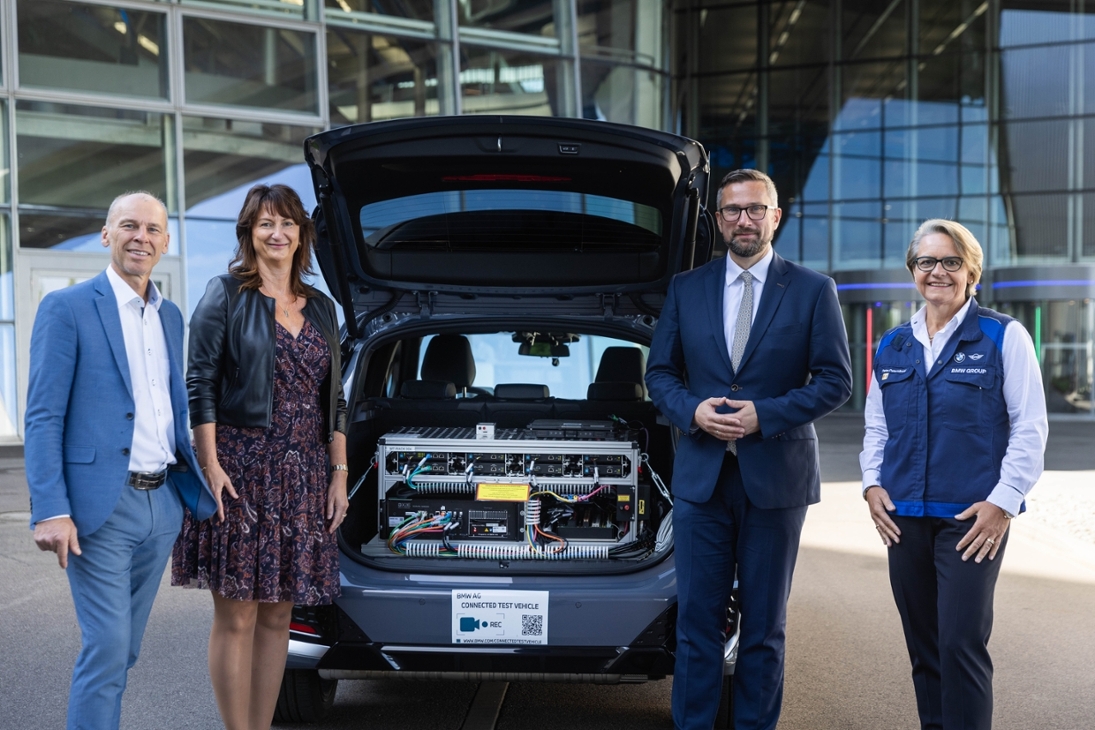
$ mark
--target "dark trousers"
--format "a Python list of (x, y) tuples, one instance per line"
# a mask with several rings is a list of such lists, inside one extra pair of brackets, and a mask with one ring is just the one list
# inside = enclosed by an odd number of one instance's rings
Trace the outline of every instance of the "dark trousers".
[(1004, 533), (995, 560), (963, 561), (955, 546), (972, 526), (973, 519), (962, 522), (947, 518), (893, 517), (901, 532), (901, 542), (888, 549), (891, 587), (901, 618), (912, 667), (912, 676), (922, 730), (990, 730), (992, 722), (992, 664), (987, 648), (993, 621), (993, 596), (1009, 533)]
[(764, 510), (752, 505), (746, 496), (736, 456), (727, 454), (714, 494), (706, 503), (695, 503), (679, 498), (674, 503), (674, 536), (678, 591), (677, 647), (672, 704), (675, 727), (681, 730), (711, 730), (717, 712), (723, 675), (726, 610), (736, 575), (741, 612), (741, 630), (734, 688), (735, 730), (771, 730), (776, 727), (782, 705), (786, 608), (806, 507)]

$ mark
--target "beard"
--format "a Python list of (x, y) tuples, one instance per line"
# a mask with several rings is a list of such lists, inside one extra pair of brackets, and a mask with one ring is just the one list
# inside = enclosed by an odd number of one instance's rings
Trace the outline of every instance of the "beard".
[[(753, 257), (762, 251), (770, 244), (770, 240), (764, 240), (761, 236), (759, 231), (735, 231), (728, 243), (728, 249), (736, 255), (745, 258)], [(740, 238), (738, 234), (749, 234), (747, 233), (755, 234), (756, 238), (751, 241)]]

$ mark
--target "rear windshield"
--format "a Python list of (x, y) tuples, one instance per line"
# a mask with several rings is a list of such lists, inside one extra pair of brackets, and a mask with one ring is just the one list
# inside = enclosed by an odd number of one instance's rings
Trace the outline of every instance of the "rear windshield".
[(604, 196), (569, 191), (522, 189), (478, 189), (461, 191), (439, 191), (379, 201), (360, 208), (359, 219), (364, 241), (371, 249), (488, 251), (498, 249), (533, 251), (608, 249), (618, 252), (656, 251), (662, 241), (663, 223), (661, 211), (651, 206)]

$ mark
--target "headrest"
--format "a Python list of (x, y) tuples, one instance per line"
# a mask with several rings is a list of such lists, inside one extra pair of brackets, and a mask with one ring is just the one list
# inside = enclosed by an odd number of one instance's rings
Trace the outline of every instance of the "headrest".
[(642, 386), (637, 383), (614, 381), (590, 383), (587, 389), (587, 400), (598, 401), (631, 401), (642, 400), (644, 395)]
[(629, 382), (643, 384), (645, 375), (645, 358), (642, 350), (638, 347), (614, 346), (606, 348), (601, 357), (594, 382)]
[(526, 400), (539, 400), (549, 398), (550, 394), (548, 385), (534, 384), (513, 383), (511, 384), (497, 384), (494, 389), (494, 396), (499, 399)]
[(470, 343), (464, 335), (441, 334), (431, 339), (424, 354), (421, 367), (421, 377), (422, 381), (433, 380), (453, 383), (459, 391), (473, 384), (476, 373), (475, 364)]
[(455, 385), (451, 382), (436, 380), (418, 380), (414, 381), (403, 381), (400, 392), (401, 397), (409, 399), (455, 399), (456, 391)]

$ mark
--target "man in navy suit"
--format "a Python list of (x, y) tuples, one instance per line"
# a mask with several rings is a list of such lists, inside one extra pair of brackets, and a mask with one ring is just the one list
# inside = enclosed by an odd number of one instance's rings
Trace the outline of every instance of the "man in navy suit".
[(735, 730), (770, 730), (776, 727), (782, 702), (786, 605), (807, 506), (821, 500), (817, 440), (812, 422), (840, 406), (851, 394), (851, 372), (847, 338), (833, 280), (782, 259), (770, 245), (781, 218), (775, 185), (767, 175), (754, 170), (738, 170), (727, 174), (720, 184), (717, 219), (729, 255), (673, 279), (651, 345), (646, 377), (653, 403), (682, 431), (673, 472), (675, 554), (678, 580), (677, 652), (673, 692), (673, 716), (677, 729), (711, 730), (718, 709), (723, 672), (726, 611), (736, 575), (741, 616), (733, 701)]
[(53, 551), (67, 574), (81, 630), (82, 647), (74, 668), (68, 706), (68, 729), (104, 730), (118, 727), (127, 673), (136, 661), (148, 616), (182, 519), (184, 504), (201, 520), (217, 512), (216, 501), (204, 481), (189, 441), (186, 389), (182, 371), (183, 319), (177, 307), (162, 297), (149, 276), (168, 246), (167, 213), (161, 201), (146, 193), (128, 193), (112, 202), (102, 234), (102, 244), (110, 249), (111, 265), (95, 278), (46, 296), (39, 307), (32, 335), (25, 437), (25, 457), (35, 541), (42, 550)]

